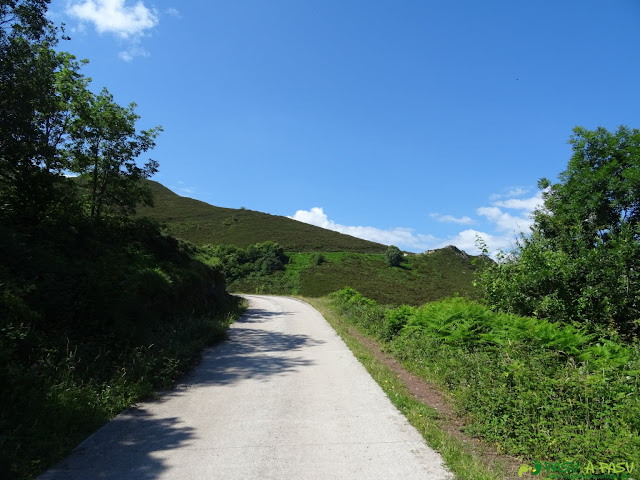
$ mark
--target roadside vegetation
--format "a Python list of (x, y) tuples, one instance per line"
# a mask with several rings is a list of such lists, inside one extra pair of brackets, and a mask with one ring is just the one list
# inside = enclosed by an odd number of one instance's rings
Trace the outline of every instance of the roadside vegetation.
[(638, 338), (640, 311), (640, 193), (640, 131), (621, 127), (615, 132), (576, 128), (570, 142), (575, 152), (557, 184), (541, 179), (544, 206), (535, 213), (531, 234), (522, 237), (516, 251), (499, 255), (498, 263), (484, 262), (477, 278), (481, 303), (457, 296), (421, 305), (384, 306), (349, 287), (329, 296), (329, 305), (344, 320), (377, 341), (411, 371), (439, 387), (452, 398), (459, 413), (466, 421), (465, 433), (485, 440), (502, 452), (541, 462), (625, 463), (633, 469), (640, 451), (640, 345)]
[(467, 440), (451, 434), (448, 419), (431, 406), (416, 398), (400, 377), (386, 364), (377, 357), (369, 346), (365, 345), (352, 331), (353, 323), (347, 320), (344, 315), (337, 312), (330, 297), (308, 298), (302, 297), (319, 310), (386, 394), (394, 405), (404, 414), (407, 419), (422, 435), (430, 446), (440, 453), (447, 466), (459, 480), (494, 480), (513, 477), (513, 472), (505, 465), (497, 461), (495, 457), (487, 458), (482, 455), (484, 449), (471, 446)]
[(0, 326), (0, 465), (3, 478), (30, 479), (66, 454), (80, 442), (129, 405), (151, 395), (154, 389), (167, 387), (197, 362), (203, 348), (223, 339), (228, 325), (240, 314), (242, 304), (225, 292), (223, 274), (196, 260), (194, 247), (161, 234), (155, 225), (145, 222), (123, 222), (119, 225), (86, 226), (82, 231), (50, 225), (43, 231), (36, 229), (4, 229), (0, 260), (0, 307), (2, 311)]
[(404, 306), (393, 308), (383, 306), (348, 288), (332, 295), (329, 306), (364, 333), (378, 340), (411, 371), (439, 386), (451, 395), (461, 415), (467, 418), (466, 434), (484, 438), (503, 452), (527, 458), (585, 461), (633, 462), (640, 450), (640, 400), (637, 395), (640, 387), (640, 348), (638, 344), (623, 344), (616, 335), (600, 336), (590, 333), (586, 329), (533, 318), (493, 312), (487, 307), (463, 298), (452, 298), (418, 307)]
[(545, 206), (534, 214), (535, 222), (529, 236), (523, 236), (517, 249), (502, 256), (501, 261), (484, 271), (478, 283), (488, 304), (498, 310), (588, 326), (592, 330), (613, 329), (630, 340), (640, 332), (640, 130), (621, 126), (614, 133), (600, 127), (592, 131), (578, 127), (570, 139), (573, 153), (566, 170), (561, 173), (557, 184), (543, 178), (540, 182)]
[(159, 164), (151, 159), (141, 165), (136, 158), (154, 147), (160, 127), (138, 131), (135, 105), (119, 106), (106, 88), (95, 94), (80, 70), (85, 63), (58, 48), (63, 33), (46, 18), (47, 0), (20, 0), (0, 3), (0, 478), (32, 479), (129, 404), (152, 394), (153, 389), (167, 386), (197, 360), (203, 347), (221, 339), (229, 323), (237, 317), (243, 305), (227, 294), (222, 271), (198, 260), (195, 246), (164, 234), (154, 220), (133, 218), (138, 206), (152, 204), (153, 196), (145, 180), (156, 172)]

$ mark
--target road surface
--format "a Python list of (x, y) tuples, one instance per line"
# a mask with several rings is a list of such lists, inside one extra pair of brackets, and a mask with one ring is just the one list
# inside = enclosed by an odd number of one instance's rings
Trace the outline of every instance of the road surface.
[(201, 364), (172, 391), (162, 393), (158, 400), (142, 403), (118, 416), (84, 442), (67, 458), (41, 476), (40, 480), (115, 479), (121, 480), (170, 479), (287, 479), (441, 479), (453, 477), (443, 466), (440, 456), (426, 445), (422, 438), (393, 405), (321, 315), (305, 302), (290, 298), (247, 295), (249, 307), (245, 315), (231, 327), (229, 340), (205, 352)]

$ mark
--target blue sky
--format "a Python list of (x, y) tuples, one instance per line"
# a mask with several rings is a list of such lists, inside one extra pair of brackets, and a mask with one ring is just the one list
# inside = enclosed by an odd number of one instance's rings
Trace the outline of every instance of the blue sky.
[(452, 244), (473, 253), (476, 234), (482, 236), (493, 250), (510, 247), (518, 230), (529, 227), (528, 215), (539, 201), (536, 185), (541, 176), (555, 180), (572, 154), (567, 142), (574, 126), (615, 128), (621, 124), (640, 128), (639, 62), (640, 42), (640, 2), (636, 0), (491, 1), (263, 0), (194, 1), (158, 0), (51, 0), (50, 16), (57, 22), (64, 22), (71, 39), (62, 48), (90, 61), (84, 71), (96, 91), (106, 85), (120, 104), (137, 103), (141, 129), (161, 124), (164, 129), (151, 156), (161, 164), (155, 179), (178, 193), (224, 207), (242, 207), (285, 216), (417, 252)]

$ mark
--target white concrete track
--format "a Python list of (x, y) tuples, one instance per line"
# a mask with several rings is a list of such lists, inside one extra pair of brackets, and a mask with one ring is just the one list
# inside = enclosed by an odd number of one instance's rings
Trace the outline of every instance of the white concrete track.
[(440, 456), (426, 445), (422, 438), (393, 405), (321, 315), (306, 303), (290, 298), (247, 295), (249, 310), (230, 328), (230, 339), (206, 351), (201, 364), (174, 390), (162, 393), (158, 400), (140, 404), (124, 412), (81, 444), (69, 457), (41, 476), (41, 480), (115, 479), (123, 480), (171, 479), (224, 480), (245, 479), (441, 479), (453, 477), (443, 466)]

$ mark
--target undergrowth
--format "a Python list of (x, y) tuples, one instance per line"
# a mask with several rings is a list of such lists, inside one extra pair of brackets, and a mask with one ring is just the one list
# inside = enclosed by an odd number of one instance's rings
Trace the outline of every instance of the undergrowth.
[(222, 273), (196, 260), (194, 247), (161, 234), (153, 222), (139, 221), (105, 225), (53, 225), (29, 227), (0, 223), (0, 410), (0, 478), (30, 479), (41, 472), (124, 408), (152, 393), (153, 389), (165, 387), (197, 361), (202, 348), (222, 338), (230, 322), (238, 316), (241, 306), (238, 299), (227, 295)]
[(492, 312), (488, 308), (463, 298), (452, 298), (417, 307), (387, 308), (363, 296), (348, 287), (332, 295), (332, 305), (351, 323), (385, 343), (387, 349), (413, 371), (448, 390), (455, 400), (460, 413), (468, 417), (467, 433), (485, 438), (502, 452), (548, 461), (638, 462), (640, 449), (640, 401), (638, 397), (640, 365), (640, 345), (622, 343), (613, 333), (594, 334), (570, 325), (560, 325), (544, 320)]

